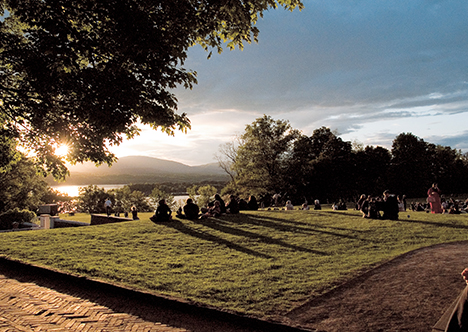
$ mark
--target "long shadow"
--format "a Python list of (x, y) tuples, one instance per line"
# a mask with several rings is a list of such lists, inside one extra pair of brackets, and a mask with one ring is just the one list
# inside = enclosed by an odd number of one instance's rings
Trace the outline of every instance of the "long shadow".
[(226, 224), (226, 220), (213, 218), (212, 219), (202, 220), (197, 220), (196, 222), (213, 229), (216, 230), (233, 235), (245, 237), (254, 239), (259, 240), (267, 244), (272, 244), (299, 251), (321, 255), (330, 255), (324, 252), (311, 249), (305, 248), (287, 243), (281, 240), (274, 239), (274, 238), (243, 230), (237, 228), (231, 227)]
[[(240, 222), (259, 226), (268, 227), (281, 231), (301, 232), (305, 234), (315, 234), (320, 233), (345, 238), (363, 241), (367, 241), (367, 239), (356, 236), (341, 234), (340, 233), (315, 229), (318, 228), (331, 228), (326, 226), (313, 226), (309, 224), (300, 222), (295, 222), (287, 220), (265, 216), (261, 216), (255, 217), (249, 215), (244, 219)], [(305, 226), (301, 227), (296, 226), (297, 224)], [(351, 231), (348, 229), (342, 229), (340, 230)], [(284, 225), (284, 223), (288, 223), (290, 225)], [(248, 220), (248, 222), (245, 221)]]
[[(319, 224), (313, 224), (297, 221), (291, 221), (286, 219), (270, 217), (271, 216), (263, 216), (257, 218), (263, 218), (263, 217), (279, 222), (283, 223), (287, 223), (297, 225), (302, 225), (306, 227), (307, 228), (326, 228), (330, 229), (341, 230), (349, 232), (360, 233), (367, 233), (367, 231), (363, 230), (358, 230), (350, 228), (346, 228), (330, 226), (331, 225), (323, 226)], [(319, 217), (322, 216), (330, 214), (329, 212), (322, 212), (314, 211), (314, 215)], [(346, 215), (352, 216), (360, 219), (363, 218), (354, 214), (347, 213)]]
[(182, 233), (204, 240), (214, 242), (219, 244), (224, 245), (229, 248), (246, 254), (261, 258), (270, 259), (274, 258), (273, 256), (267, 255), (236, 244), (232, 242), (213, 235), (211, 234), (194, 229), (181, 222), (177, 221), (172, 221), (165, 223), (159, 223), (162, 225), (172, 228)]
[(443, 222), (437, 222), (418, 220), (413, 218), (411, 219), (405, 219), (401, 218), (397, 220), (400, 222), (411, 223), (417, 223), (434, 226), (441, 227), (446, 227), (456, 229), (468, 229), (468, 225), (456, 225)]

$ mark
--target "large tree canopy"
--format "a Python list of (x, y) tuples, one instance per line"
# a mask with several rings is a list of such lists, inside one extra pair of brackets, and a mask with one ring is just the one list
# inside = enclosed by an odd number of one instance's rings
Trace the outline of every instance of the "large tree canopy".
[(258, 33), (255, 23), (265, 10), (282, 6), (289, 10), (303, 6), (300, 0), (161, 0), (157, 1), (143, 0), (0, 0), (0, 57), (0, 120), (3, 127), (13, 131), (36, 152), (39, 161), (46, 170), (62, 176), (66, 170), (56, 167), (57, 159), (52, 157), (54, 147), (63, 142), (70, 146), (69, 160), (75, 162), (90, 161), (111, 163), (116, 157), (108, 151), (108, 146), (120, 143), (124, 137), (132, 138), (138, 133), (137, 122), (147, 124), (171, 134), (177, 129), (185, 130), (191, 127), (186, 114), (177, 114), (177, 101), (171, 90), (177, 86), (192, 87), (196, 82), (196, 72), (183, 68), (189, 47), (200, 43), (207, 51), (214, 49), (220, 52), (223, 46), (230, 48), (243, 47), (243, 43), (257, 39)]

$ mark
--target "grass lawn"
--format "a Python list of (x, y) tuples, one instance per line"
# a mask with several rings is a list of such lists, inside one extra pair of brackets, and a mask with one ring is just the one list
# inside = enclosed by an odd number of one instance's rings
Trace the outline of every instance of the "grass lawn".
[[(148, 220), (152, 213), (139, 213), (141, 220), (97, 226), (8, 233), (0, 233), (0, 255), (6, 257), (113, 282), (148, 291), (187, 299), (197, 302), (265, 318), (278, 316), (333, 287), (349, 278), (403, 253), (434, 244), (468, 239), (468, 214), (456, 215), (435, 215), (422, 212), (400, 213), (400, 221), (390, 221), (363, 219), (357, 211), (334, 211), (327, 209), (320, 211), (264, 211), (244, 212), (238, 215), (197, 221), (175, 220), (167, 223), (155, 224)], [(67, 219), (89, 222), (90, 215), (78, 215)]]

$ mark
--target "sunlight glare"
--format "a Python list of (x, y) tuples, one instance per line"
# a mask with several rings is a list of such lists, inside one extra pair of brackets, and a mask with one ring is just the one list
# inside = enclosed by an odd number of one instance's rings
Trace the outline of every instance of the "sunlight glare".
[(56, 156), (60, 157), (64, 157), (68, 155), (69, 150), (69, 146), (66, 144), (61, 144), (56, 148), (54, 152)]

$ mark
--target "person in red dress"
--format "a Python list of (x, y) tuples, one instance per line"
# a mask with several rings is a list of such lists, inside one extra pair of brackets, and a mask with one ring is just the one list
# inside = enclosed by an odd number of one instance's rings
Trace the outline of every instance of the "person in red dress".
[(431, 213), (441, 213), (443, 212), (441, 202), (440, 196), (441, 192), (439, 188), (438, 187), (437, 183), (434, 183), (431, 188), (429, 188), (427, 193), (428, 197), (428, 201), (430, 205), (431, 209)]

